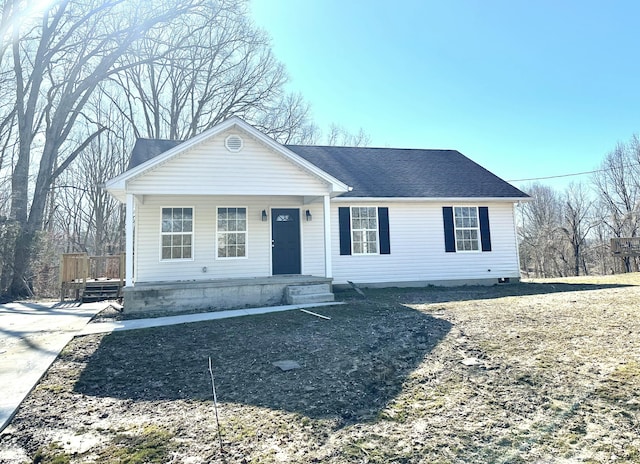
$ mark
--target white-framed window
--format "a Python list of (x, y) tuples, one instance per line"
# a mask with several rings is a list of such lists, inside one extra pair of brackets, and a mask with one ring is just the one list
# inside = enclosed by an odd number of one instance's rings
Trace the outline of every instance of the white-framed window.
[(377, 254), (379, 250), (378, 243), (378, 220), (376, 207), (351, 207), (351, 220), (352, 250), (354, 255), (359, 254)]
[(479, 243), (480, 239), (480, 230), (477, 207), (454, 207), (454, 221), (455, 233), (456, 251), (480, 251)]
[(217, 258), (245, 258), (247, 255), (247, 207), (217, 207)]
[(161, 260), (193, 260), (193, 207), (163, 207), (161, 213)]

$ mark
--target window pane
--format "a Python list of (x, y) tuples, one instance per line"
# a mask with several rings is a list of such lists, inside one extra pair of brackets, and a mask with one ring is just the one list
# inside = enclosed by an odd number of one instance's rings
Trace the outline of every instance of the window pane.
[(237, 248), (237, 256), (240, 257), (244, 257), (246, 256), (245, 247), (244, 245), (239, 245)]
[(454, 207), (455, 223), (456, 249), (460, 251), (477, 251), (479, 248), (479, 232), (478, 225), (477, 208), (473, 207)]
[(353, 254), (366, 254), (377, 253), (378, 248), (377, 243), (377, 207), (352, 207), (352, 232)]
[(161, 259), (190, 259), (192, 256), (192, 237), (191, 233), (193, 230), (193, 208), (162, 208), (162, 215), (161, 228), (162, 232), (161, 241)]

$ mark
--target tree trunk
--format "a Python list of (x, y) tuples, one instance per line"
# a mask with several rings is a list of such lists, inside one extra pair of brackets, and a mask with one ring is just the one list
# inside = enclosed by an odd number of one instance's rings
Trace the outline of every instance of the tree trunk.
[(29, 266), (36, 236), (35, 232), (30, 232), (27, 228), (23, 228), (19, 233), (15, 246), (12, 279), (7, 293), (13, 298), (29, 297), (33, 295), (31, 280), (29, 274)]

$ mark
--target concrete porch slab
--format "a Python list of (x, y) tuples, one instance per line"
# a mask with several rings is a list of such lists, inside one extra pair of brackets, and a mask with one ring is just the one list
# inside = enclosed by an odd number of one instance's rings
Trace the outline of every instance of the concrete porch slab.
[(299, 275), (283, 275), (279, 276), (248, 278), (236, 278), (212, 280), (162, 282), (141, 282), (123, 289), (124, 303), (124, 311), (128, 313), (137, 312), (151, 312), (155, 310), (173, 312), (200, 310), (215, 311), (251, 307), (261, 307), (285, 304), (285, 289), (290, 286), (325, 284), (330, 288), (333, 279), (322, 277)]

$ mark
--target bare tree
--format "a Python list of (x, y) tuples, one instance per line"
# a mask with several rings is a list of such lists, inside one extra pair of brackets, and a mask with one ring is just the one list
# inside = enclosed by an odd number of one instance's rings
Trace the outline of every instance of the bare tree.
[[(315, 129), (309, 118), (309, 108), (300, 94), (285, 94), (283, 87), (287, 79), (283, 65), (271, 53), (269, 37), (248, 21), (247, 0), (221, 0), (207, 4), (176, 21), (171, 30), (157, 29), (144, 40), (136, 43), (135, 52), (129, 59), (140, 64), (129, 67), (114, 78), (124, 91), (125, 97), (116, 102), (132, 123), (137, 137), (164, 138), (178, 140), (191, 138), (234, 114), (241, 117), (278, 140), (286, 143), (312, 138)], [(141, 57), (154, 56), (155, 60), (142, 62)]]
[(316, 144), (320, 136), (319, 128), (310, 120), (310, 107), (304, 100), (301, 94), (287, 94), (276, 106), (258, 117), (254, 124), (257, 128), (271, 136), (275, 140), (283, 144)]
[(560, 228), (570, 245), (573, 253), (573, 269), (575, 277), (580, 275), (580, 271), (581, 265), (586, 275), (588, 269), (584, 257), (584, 251), (589, 233), (595, 225), (591, 217), (593, 202), (583, 184), (575, 184), (571, 183), (564, 194), (563, 215), (563, 222)]
[(520, 242), (520, 254), (522, 266), (527, 274), (532, 271), (537, 277), (547, 277), (564, 274), (564, 264), (567, 260), (560, 232), (562, 220), (562, 204), (556, 191), (537, 182), (524, 189), (532, 198), (530, 202), (523, 203), (520, 208), (521, 224), (519, 228)]
[[(638, 163), (640, 159), (640, 141), (636, 135), (627, 143), (618, 143), (614, 150), (607, 154), (601, 165), (601, 169), (594, 175), (593, 181), (603, 213), (603, 220), (613, 237), (637, 237), (640, 230), (640, 167)], [(627, 271), (638, 268), (638, 262), (626, 256), (623, 260)]]
[[(122, 58), (133, 45), (151, 31), (189, 11), (196, 6), (194, 1), (183, 0), (138, 2), (133, 0), (61, 0), (48, 5), (37, 19), (12, 23), (10, 34), (12, 43), (6, 52), (10, 56), (11, 72), (15, 87), (14, 107), (16, 122), (16, 138), (15, 162), (12, 173), (11, 218), (19, 228), (12, 267), (3, 267), (3, 279), (8, 272), (12, 276), (9, 291), (14, 296), (29, 294), (27, 271), (38, 231), (42, 228), (49, 190), (53, 183), (105, 128), (85, 110), (85, 106), (102, 81), (138, 63), (123, 62)], [(32, 162), (37, 162), (37, 172), (32, 197), (29, 191)], [(78, 140), (75, 129), (81, 122), (93, 129)], [(7, 0), (3, 7), (13, 9), (23, 7), (23, 2)]]
[(327, 141), (328, 145), (336, 145), (358, 147), (370, 145), (370, 137), (361, 127), (356, 134), (350, 132), (342, 126), (332, 123), (329, 128), (329, 132), (327, 136)]

